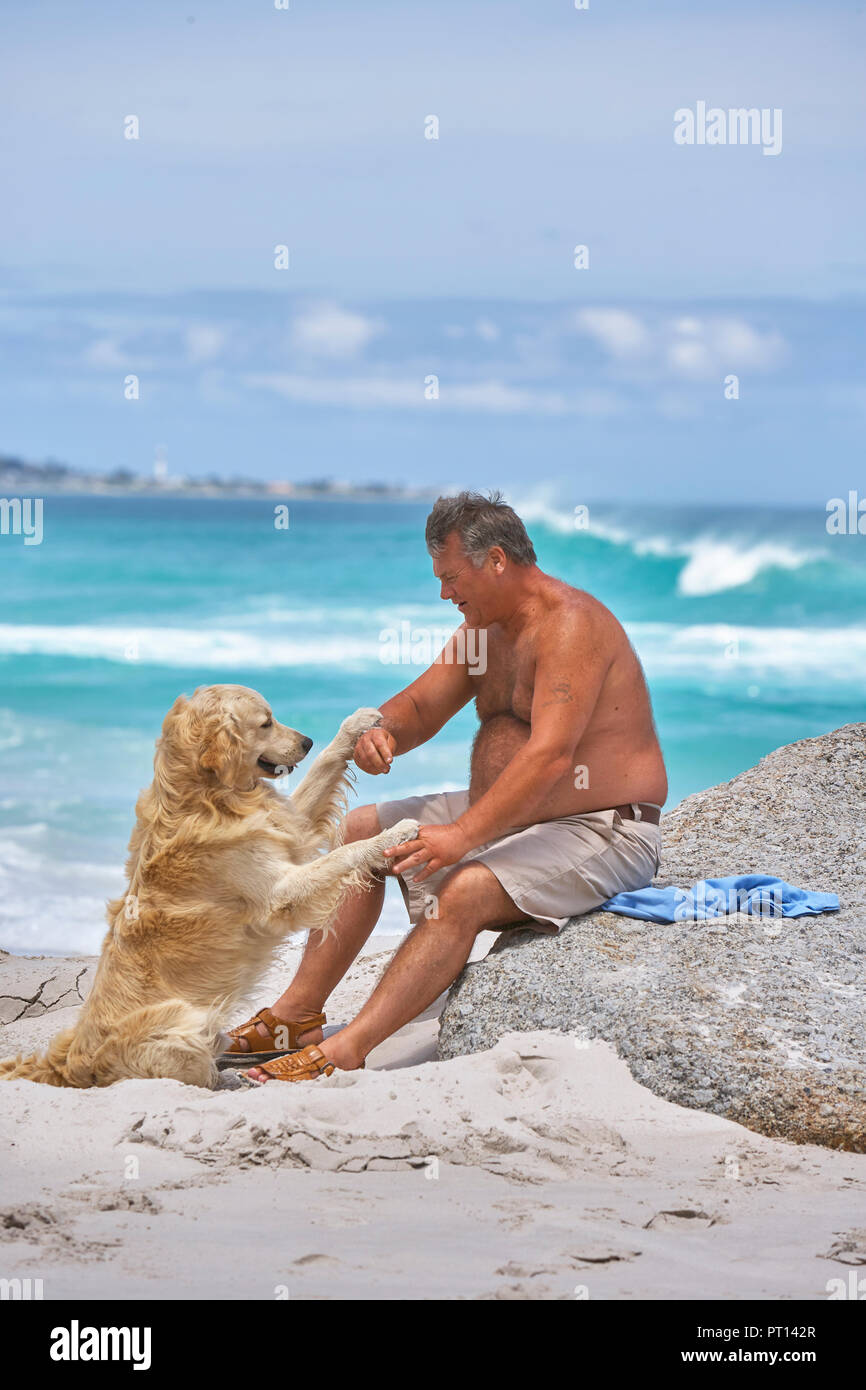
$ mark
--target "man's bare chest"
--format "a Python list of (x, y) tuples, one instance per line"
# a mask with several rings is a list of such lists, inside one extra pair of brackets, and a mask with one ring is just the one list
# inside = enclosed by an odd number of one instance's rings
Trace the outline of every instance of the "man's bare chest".
[(530, 719), (534, 685), (535, 663), (534, 653), (526, 642), (516, 647), (488, 634), (486, 667), (476, 678), (479, 686), (476, 696), (476, 709), (481, 722), (500, 714), (510, 714), (527, 723)]

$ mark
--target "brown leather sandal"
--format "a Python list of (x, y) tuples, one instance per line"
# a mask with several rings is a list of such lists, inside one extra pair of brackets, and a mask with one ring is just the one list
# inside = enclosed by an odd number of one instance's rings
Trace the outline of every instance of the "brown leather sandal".
[[(276, 1018), (269, 1009), (264, 1008), (245, 1023), (229, 1030), (227, 1035), (236, 1041), (217, 1059), (225, 1065), (255, 1064), (275, 1058), (280, 1058), (300, 1050), (299, 1036), (326, 1023), (325, 1013), (315, 1015), (307, 1020), (285, 1022)], [(276, 1038), (278, 1031), (288, 1039), (288, 1047), (277, 1047)], [(256, 1026), (261, 1021), (268, 1030), (268, 1037), (263, 1037)], [(240, 1048), (240, 1039), (245, 1039), (250, 1050), (245, 1051)]]
[[(272, 1078), (291, 1082), (317, 1079), (321, 1075), (330, 1076), (335, 1070), (334, 1064), (328, 1061), (317, 1045), (311, 1044), (290, 1055), (284, 1054), (260, 1068)], [(260, 1081), (256, 1084), (266, 1084)]]

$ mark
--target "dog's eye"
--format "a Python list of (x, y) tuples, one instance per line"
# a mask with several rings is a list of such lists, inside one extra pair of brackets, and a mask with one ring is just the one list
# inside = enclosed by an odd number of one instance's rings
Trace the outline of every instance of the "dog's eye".
[(272, 727), (273, 723), (272, 717), (267, 720), (259, 727), (266, 729)]

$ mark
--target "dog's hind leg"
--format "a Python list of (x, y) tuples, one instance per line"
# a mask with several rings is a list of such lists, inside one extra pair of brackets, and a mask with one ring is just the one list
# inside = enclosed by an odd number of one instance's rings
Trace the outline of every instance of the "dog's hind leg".
[(306, 818), (315, 834), (324, 838), (333, 846), (337, 843), (339, 822), (348, 809), (348, 792), (354, 779), (348, 768), (357, 739), (381, 721), (381, 712), (372, 708), (362, 708), (344, 720), (336, 736), (317, 758), (291, 798), (293, 807)]
[(109, 1038), (95, 1051), (89, 1061), (95, 1085), (104, 1086), (122, 1080), (136, 1078), (171, 1078), (190, 1085), (211, 1088), (217, 1085), (218, 1075), (214, 1059), (219, 1049), (220, 1036), (218, 1011), (199, 1008), (180, 1000), (169, 1000), (144, 1007), (123, 1019), (116, 1035)]

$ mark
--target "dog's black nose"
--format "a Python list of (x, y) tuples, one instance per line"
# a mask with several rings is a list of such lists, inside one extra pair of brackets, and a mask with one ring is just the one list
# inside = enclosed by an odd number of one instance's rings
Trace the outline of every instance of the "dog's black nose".
[(313, 741), (310, 737), (303, 736), (301, 739), (301, 743), (305, 754), (309, 752), (313, 745)]

